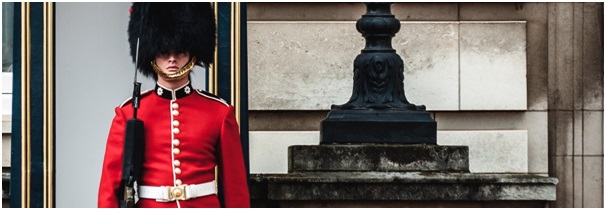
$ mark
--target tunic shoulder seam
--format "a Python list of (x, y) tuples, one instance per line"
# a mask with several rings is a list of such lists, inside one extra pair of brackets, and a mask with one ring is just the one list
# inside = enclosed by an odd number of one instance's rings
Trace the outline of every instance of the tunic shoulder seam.
[(225, 100), (217, 96), (207, 92), (200, 89), (195, 89), (198, 94), (209, 99), (219, 102), (227, 106), (228, 107), (230, 106)]
[[(121, 108), (127, 104), (132, 101), (133, 97), (131, 96), (122, 103), (121, 103), (119, 107)], [(153, 89), (149, 89), (141, 92), (141, 97), (145, 96), (152, 92)]]

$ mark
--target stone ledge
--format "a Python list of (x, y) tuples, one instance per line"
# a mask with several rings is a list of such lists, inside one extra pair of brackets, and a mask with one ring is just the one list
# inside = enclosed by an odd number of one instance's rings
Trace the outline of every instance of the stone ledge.
[(251, 207), (256, 208), (542, 208), (549, 207), (547, 201), (467, 201), (377, 201), (367, 200), (345, 201), (278, 201), (267, 203), (260, 202), (257, 200), (252, 200)]
[[(539, 157), (543, 150), (530, 150), (528, 144), (528, 132), (523, 130), (440, 130), (437, 133), (437, 141), (438, 145), (456, 145), (469, 147), (469, 170), (473, 173), (528, 173), (529, 163), (528, 155), (538, 155)], [(295, 145), (319, 145), (319, 131), (250, 131), (250, 159), (251, 173), (268, 174), (282, 174), (288, 172), (288, 147)], [(545, 165), (545, 171), (531, 171), (531, 173), (542, 173), (546, 174), (547, 170)], [(546, 164), (548, 163), (536, 162), (534, 164)]]
[(283, 201), (284, 200), (378, 200), (421, 201), (425, 200), (444, 201), (556, 201), (556, 185), (559, 181), (555, 178), (521, 174), (484, 174), (462, 173), (410, 172), (403, 173), (393, 172), (314, 172), (312, 173), (271, 174), (251, 174), (251, 199)]
[(10, 181), (10, 173), (8, 172), (3, 172), (2, 175), (2, 199), (10, 199), (10, 193), (8, 189), (9, 189)]

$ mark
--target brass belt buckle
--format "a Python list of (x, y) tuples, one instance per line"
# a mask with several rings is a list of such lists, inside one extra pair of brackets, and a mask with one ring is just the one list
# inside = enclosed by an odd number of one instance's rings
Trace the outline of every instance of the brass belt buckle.
[(186, 196), (186, 186), (188, 185), (179, 185), (181, 186), (171, 187), (169, 189), (169, 200), (186, 200), (190, 199)]

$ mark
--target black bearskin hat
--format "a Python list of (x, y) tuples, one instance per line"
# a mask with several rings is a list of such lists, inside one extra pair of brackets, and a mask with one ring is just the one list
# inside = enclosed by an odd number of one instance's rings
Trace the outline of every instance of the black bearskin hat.
[(151, 66), (151, 61), (155, 60), (156, 55), (168, 52), (172, 50), (176, 52), (189, 52), (190, 56), (195, 56), (197, 60), (195, 65), (201, 65), (202, 62), (208, 65), (214, 60), (215, 41), (216, 35), (214, 11), (209, 2), (165, 3), (142, 3), (137, 2), (132, 4), (128, 32), (130, 49), (133, 62), (136, 62), (137, 42), (137, 38), (139, 38), (139, 56), (138, 63), (135, 64), (137, 68), (143, 75), (157, 79), (157, 76)]

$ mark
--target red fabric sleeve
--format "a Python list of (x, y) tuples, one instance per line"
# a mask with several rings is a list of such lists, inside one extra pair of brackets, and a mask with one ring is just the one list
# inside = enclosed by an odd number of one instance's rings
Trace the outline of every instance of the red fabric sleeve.
[(250, 208), (250, 200), (248, 188), (247, 179), (242, 149), (240, 140), (239, 129), (234, 113), (234, 109), (231, 105), (230, 108), (227, 112), (223, 122), (219, 144), (218, 164), (220, 171), (220, 175), (219, 179), (222, 179), (223, 186), (224, 202), (226, 208)]
[(123, 151), (126, 120), (120, 108), (115, 108), (115, 112), (116, 114), (113, 120), (109, 133), (107, 141), (101, 177), (98, 198), (98, 208), (116, 208), (119, 206), (117, 194), (121, 180)]

